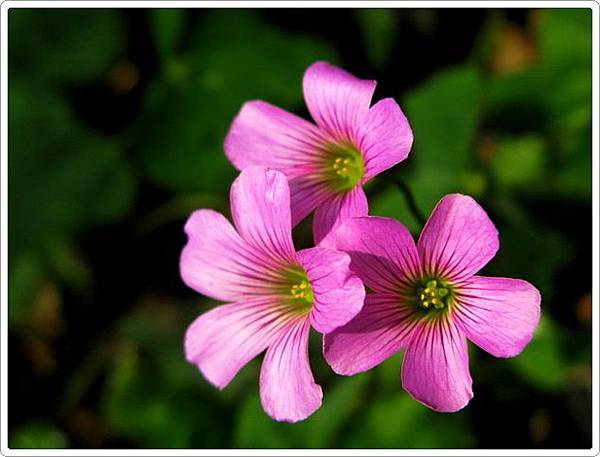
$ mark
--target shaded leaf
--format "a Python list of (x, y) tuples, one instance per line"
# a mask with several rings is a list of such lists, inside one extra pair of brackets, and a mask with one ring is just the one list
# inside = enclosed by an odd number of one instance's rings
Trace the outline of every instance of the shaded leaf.
[(473, 67), (463, 66), (440, 72), (423, 84), (406, 95), (404, 105), (413, 130), (415, 140), (411, 157), (413, 172), (407, 179), (409, 185), (422, 212), (428, 215), (439, 199), (447, 193), (464, 191), (469, 182), (470, 152), (474, 141), (475, 131), (480, 110), (480, 99), (482, 83), (478, 73)]
[(44, 269), (42, 261), (37, 253), (29, 251), (17, 256), (10, 262), (9, 281), (10, 287), (8, 291), (9, 303), (9, 320), (12, 325), (18, 325), (24, 322), (27, 317), (27, 311), (31, 305), (41, 280), (43, 279)]
[[(183, 389), (171, 384), (160, 374), (159, 365), (160, 361), (142, 354), (133, 344), (127, 343), (119, 346), (115, 355), (115, 362), (108, 380), (103, 401), (104, 414), (111, 428), (119, 435), (134, 441), (138, 446), (145, 447), (174, 448), (197, 447), (224, 447), (224, 416), (216, 401), (200, 389)], [(198, 379), (198, 385), (203, 380)]]
[(345, 436), (338, 436), (344, 426), (351, 418), (365, 393), (366, 383), (369, 376), (364, 374), (344, 379), (334, 385), (329, 393), (324, 387), (324, 402), (320, 409), (304, 421), (293, 424), (276, 422), (266, 415), (262, 408), (258, 395), (252, 395), (247, 398), (239, 411), (234, 440), (236, 447), (245, 448), (324, 448), (333, 446), (337, 440), (344, 440)]
[(110, 222), (123, 215), (129, 208), (133, 200), (135, 183), (129, 166), (123, 159), (118, 145), (91, 132), (79, 125), (61, 99), (49, 93), (44, 94), (29, 90), (20, 85), (11, 85), (11, 101), (9, 113), (11, 140), (9, 147), (9, 172), (12, 178), (10, 184), (11, 256), (24, 246), (31, 248), (42, 246), (46, 241), (70, 236), (88, 226)]
[(395, 395), (379, 397), (366, 412), (365, 422), (353, 430), (348, 440), (348, 446), (354, 448), (441, 448), (450, 447), (455, 448), (472, 447), (476, 446), (476, 441), (469, 429), (468, 420), (468, 412), (464, 410), (454, 414), (440, 414), (432, 411), (414, 400), (406, 393), (399, 391)]
[(9, 447), (12, 449), (59, 449), (68, 447), (68, 440), (65, 434), (55, 426), (49, 423), (48, 422), (29, 422), (12, 431), (9, 436)]
[(501, 187), (514, 188), (533, 185), (540, 182), (547, 173), (545, 168), (546, 164), (546, 147), (543, 139), (538, 136), (532, 135), (527, 135), (519, 137), (502, 139), (499, 143), (493, 159), (492, 167), (496, 180)]
[(169, 80), (156, 82), (156, 95), (140, 126), (140, 142), (138, 156), (147, 174), (159, 184), (175, 190), (190, 190), (212, 192), (225, 192), (236, 173), (225, 157), (222, 145), (230, 123), (242, 104), (251, 99), (260, 98), (287, 109), (298, 107), (302, 101), (301, 80), (305, 68), (314, 61), (321, 59), (333, 60), (334, 52), (326, 43), (313, 38), (285, 33), (262, 22), (258, 16), (243, 10), (207, 11), (204, 21), (190, 41), (188, 49), (173, 58), (165, 72)]
[(158, 9), (153, 9), (149, 10), (149, 17), (151, 29), (156, 46), (161, 57), (165, 59), (176, 50), (181, 38), (186, 22), (186, 17), (185, 10), (179, 9), (162, 8)]
[(556, 391), (563, 388), (567, 379), (568, 363), (562, 353), (563, 342), (561, 340), (559, 330), (551, 318), (542, 312), (542, 318), (531, 342), (519, 356), (510, 360), (510, 364), (526, 381), (531, 383), (541, 390)]
[(392, 9), (365, 8), (355, 10), (356, 17), (362, 33), (367, 56), (372, 64), (378, 68), (382, 68), (387, 61), (394, 46), (397, 32), (398, 22), (398, 18), (396, 10)]
[(70, 8), (66, 9), (11, 8), (9, 12), (9, 37), (11, 77), (34, 80), (40, 84), (61, 85), (67, 83), (76, 83), (89, 82), (106, 72), (122, 53), (124, 48), (124, 30), (119, 10), (85, 8), (81, 9)]

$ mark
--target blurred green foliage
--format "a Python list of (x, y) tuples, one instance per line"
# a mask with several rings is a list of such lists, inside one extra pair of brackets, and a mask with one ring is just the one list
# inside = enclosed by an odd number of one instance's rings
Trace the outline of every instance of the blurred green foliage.
[(92, 10), (92, 14), (84, 9), (50, 9), (42, 10), (14, 8), (10, 14), (10, 30), (11, 36), (9, 52), (14, 56), (11, 60), (11, 78), (33, 82), (40, 87), (54, 87), (93, 80), (108, 69), (117, 57), (122, 55), (124, 51), (123, 46), (125, 35), (124, 25), (119, 15), (108, 9)]
[[(386, 76), (407, 73), (405, 33), (417, 34), (413, 42), (430, 39), (452, 19), (437, 10), (355, 10), (348, 16), (362, 49), (353, 49), (310, 26), (289, 29), (272, 15), (250, 10), (150, 10), (136, 16), (119, 10), (32, 10), (11, 8), (9, 16), (10, 75), (9, 134), (9, 259), (11, 356), (24, 361), (10, 373), (11, 405), (10, 446), (19, 448), (88, 447), (239, 447), (243, 448), (320, 447), (385, 448), (579, 446), (590, 436), (580, 418), (589, 416), (591, 291), (589, 214), (591, 198), (591, 10), (531, 10), (517, 24), (503, 11), (488, 12), (467, 56), (448, 65), (433, 66), (416, 83), (403, 84)], [(487, 209), (501, 232), (501, 250), (484, 274), (527, 278), (543, 292), (543, 320), (531, 344), (517, 359), (497, 360), (471, 347), (475, 400), (463, 411), (450, 415), (436, 414), (410, 398), (400, 387), (401, 354), (369, 372), (350, 378), (336, 377), (322, 360), (320, 335), (312, 335), (310, 353), (315, 376), (324, 389), (324, 406), (305, 422), (292, 425), (273, 422), (263, 413), (258, 396), (259, 359), (246, 366), (226, 390), (217, 391), (184, 359), (182, 341), (186, 325), (215, 303), (184, 288), (176, 274), (184, 220), (194, 208), (209, 207), (228, 212), (228, 188), (236, 173), (221, 149), (230, 121), (245, 101), (260, 98), (302, 115), (301, 74), (311, 62), (322, 59), (361, 70), (359, 76), (384, 80), (382, 96), (395, 96), (405, 110), (416, 138), (408, 161), (376, 178), (367, 189), (372, 214), (399, 218), (417, 236), (421, 226), (398, 182), (404, 183), (425, 217), (446, 192), (471, 193)], [(91, 86), (137, 107), (133, 117), (110, 135), (102, 122), (117, 117), (118, 108), (91, 117), (95, 104), (82, 114), (78, 100)], [(299, 245), (311, 244), (305, 225), (295, 232)], [(153, 71), (142, 68), (140, 54), (154, 56)], [(512, 431), (498, 438), (496, 419)], [(109, 281), (111, 270), (131, 281)], [(348, 55), (361, 55), (364, 61), (350, 61)]]
[[(303, 70), (315, 60), (336, 60), (334, 50), (325, 42), (309, 37), (289, 35), (263, 22), (249, 11), (232, 15), (222, 10), (208, 13), (188, 39), (180, 52), (177, 44), (177, 31), (182, 27), (176, 22), (184, 18), (169, 13), (160, 23), (155, 16), (154, 25), (155, 37), (162, 54), (160, 76), (151, 89), (147, 117), (142, 125), (145, 130), (138, 147), (140, 162), (153, 180), (176, 191), (202, 190), (226, 192), (236, 173), (221, 150), (229, 124), (244, 101), (261, 97), (287, 109), (297, 109), (302, 101), (300, 86)], [(148, 125), (159, 127), (148, 131)], [(219, 43), (215, 47), (206, 43)]]
[(68, 446), (68, 441), (65, 435), (55, 427), (49, 424), (41, 422), (30, 422), (27, 426), (21, 427), (15, 434), (10, 437), (9, 447), (14, 448), (39, 448), (43, 449), (50, 448), (64, 448)]

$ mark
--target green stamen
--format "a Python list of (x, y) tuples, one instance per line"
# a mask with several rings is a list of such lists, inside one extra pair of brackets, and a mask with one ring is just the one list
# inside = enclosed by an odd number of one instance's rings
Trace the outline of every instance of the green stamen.
[(325, 170), (329, 178), (330, 184), (333, 189), (339, 191), (343, 191), (352, 190), (363, 179), (365, 170), (364, 161), (362, 155), (354, 146), (348, 145), (338, 145), (330, 144), (326, 150), (327, 154), (324, 163)]
[(303, 300), (310, 304), (312, 304), (314, 298), (313, 294), (312, 289), (308, 281), (303, 280), (298, 284), (294, 284), (291, 288), (291, 293), (292, 297), (296, 300)]
[(287, 277), (282, 286), (280, 292), (284, 297), (286, 301), (294, 311), (301, 313), (308, 312), (312, 308), (314, 301), (314, 294), (308, 277), (304, 269), (299, 267), (288, 270)]
[(440, 279), (429, 279), (416, 289), (416, 301), (419, 307), (425, 310), (432, 310), (430, 309), (441, 310), (449, 307), (452, 299), (451, 288)]

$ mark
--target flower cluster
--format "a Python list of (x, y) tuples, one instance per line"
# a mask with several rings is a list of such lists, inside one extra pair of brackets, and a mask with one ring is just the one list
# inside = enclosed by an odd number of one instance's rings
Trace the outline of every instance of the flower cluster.
[[(213, 385), (223, 389), (244, 365), (266, 350), (260, 374), (260, 396), (264, 410), (275, 420), (294, 422), (308, 417), (322, 405), (322, 391), (313, 378), (308, 357), (308, 340), (311, 327), (323, 335), (324, 358), (336, 373), (349, 376), (372, 368), (403, 349), (402, 385), (412, 397), (436, 411), (451, 412), (463, 408), (473, 396), (468, 364), (467, 339), (498, 358), (518, 355), (531, 339), (540, 317), (540, 295), (536, 288), (524, 280), (479, 276), (475, 274), (491, 260), (499, 248), (498, 232), (484, 210), (470, 197), (457, 194), (443, 196), (428, 220), (417, 242), (401, 223), (392, 219), (368, 216), (367, 199), (362, 187), (369, 179), (407, 158), (414, 139), (408, 121), (395, 101), (389, 97), (370, 106), (376, 81), (362, 80), (324, 61), (308, 67), (303, 80), (304, 97), (315, 124), (262, 101), (247, 101), (233, 121), (224, 146), (228, 158), (242, 172), (232, 185), (230, 198), (233, 226), (222, 214), (204, 208), (192, 214), (184, 227), (189, 239), (181, 255), (180, 270), (184, 282), (199, 293), (227, 303), (199, 316), (188, 328), (185, 339), (185, 355)], [(292, 238), (292, 228), (314, 210), (314, 247), (296, 252)]]

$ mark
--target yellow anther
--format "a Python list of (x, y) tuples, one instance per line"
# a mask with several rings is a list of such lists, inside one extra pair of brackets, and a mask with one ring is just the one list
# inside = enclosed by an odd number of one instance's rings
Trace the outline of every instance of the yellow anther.
[(312, 300), (312, 290), (308, 281), (304, 280), (299, 283), (292, 285), (290, 289), (291, 296), (295, 299), (301, 299)]
[(361, 152), (355, 147), (349, 143), (339, 144), (331, 143), (324, 145), (323, 152), (325, 153), (322, 164), (324, 167), (323, 171), (329, 183), (334, 190), (351, 190), (364, 179), (365, 169), (365, 163)]
[(422, 286), (416, 289), (415, 294), (419, 304), (422, 308), (427, 309), (432, 307), (438, 310), (440, 310), (450, 305), (447, 298), (451, 293), (449, 289), (444, 287), (444, 284), (439, 282), (438, 280), (433, 279), (428, 281)]

